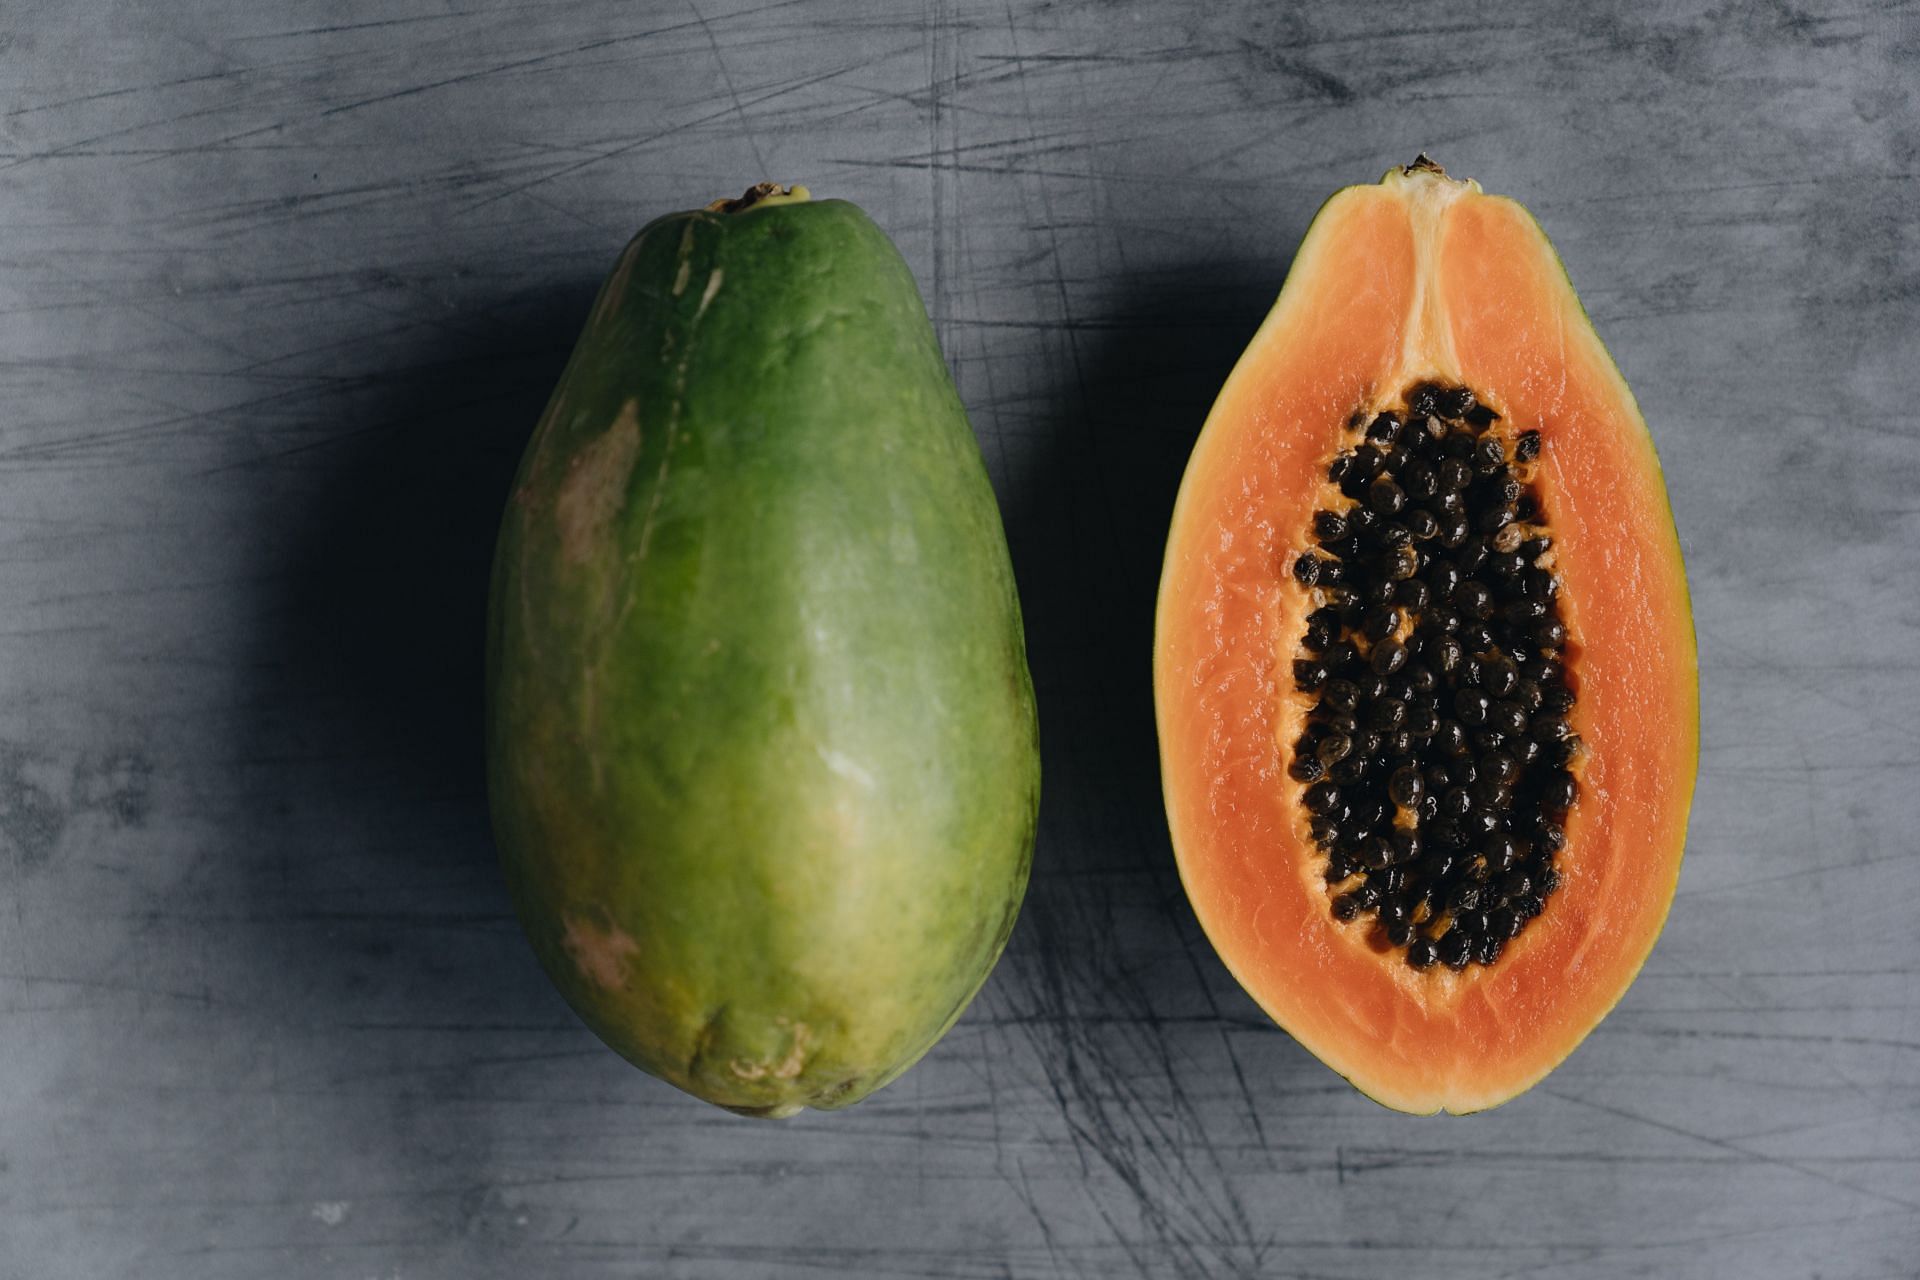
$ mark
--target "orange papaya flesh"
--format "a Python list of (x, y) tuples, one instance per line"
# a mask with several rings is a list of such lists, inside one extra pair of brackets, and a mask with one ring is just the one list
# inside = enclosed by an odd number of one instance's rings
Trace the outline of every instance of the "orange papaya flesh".
[[(1154, 678), (1165, 799), (1178, 868), (1201, 923), (1228, 968), (1262, 1007), (1303, 1045), (1377, 1102), (1412, 1113), (1477, 1111), (1511, 1099), (1556, 1067), (1617, 1003), (1646, 959), (1668, 913), (1681, 862), (1698, 752), (1697, 659), (1680, 549), (1651, 437), (1630, 392), (1589, 322), (1546, 236), (1521, 205), (1448, 177), (1425, 160), (1334, 195), (1311, 224), (1278, 301), (1222, 389), (1190, 458), (1172, 520), (1157, 609)], [(1325, 854), (1309, 831), (1304, 782), (1288, 774), (1289, 759), (1313, 701), (1293, 680), (1306, 617), (1326, 596), (1289, 572), (1302, 550), (1314, 547), (1313, 512), (1339, 500), (1327, 481), (1328, 463), (1355, 440), (1350, 423), (1395, 402), (1424, 379), (1466, 387), (1499, 412), (1501, 432), (1539, 431), (1541, 456), (1528, 470), (1548, 515), (1573, 708), (1579, 799), (1565, 818), (1557, 891), (1493, 964), (1415, 968), (1363, 921), (1335, 920)]]

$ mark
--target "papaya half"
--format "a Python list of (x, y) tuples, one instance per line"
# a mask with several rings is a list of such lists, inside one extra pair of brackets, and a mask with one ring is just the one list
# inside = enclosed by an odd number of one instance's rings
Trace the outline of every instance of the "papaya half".
[(1239, 983), (1300, 1043), (1377, 1102), (1412, 1113), (1480, 1111), (1520, 1094), (1566, 1058), (1624, 994), (1660, 933), (1678, 880), (1698, 753), (1697, 659), (1681, 553), (1651, 437), (1628, 387), (1589, 322), (1546, 235), (1521, 205), (1452, 178), (1425, 158), (1329, 199), (1308, 229), (1278, 300), (1221, 390), (1195, 445), (1175, 504), (1157, 605), (1154, 681), (1164, 795), (1179, 872), (1204, 930)]
[(741, 199), (655, 219), (630, 242), (603, 288), (518, 469), (497, 541), (488, 620), (487, 734), (490, 805), (506, 880), (534, 952), (568, 1001), (598, 1035), (638, 1066), (711, 1103), (759, 1117), (850, 1105), (906, 1070), (957, 1020), (1006, 943), (1029, 876), (1040, 782), (1035, 707), (1008, 547), (981, 456), (909, 269), (883, 232), (854, 205), (763, 185)]

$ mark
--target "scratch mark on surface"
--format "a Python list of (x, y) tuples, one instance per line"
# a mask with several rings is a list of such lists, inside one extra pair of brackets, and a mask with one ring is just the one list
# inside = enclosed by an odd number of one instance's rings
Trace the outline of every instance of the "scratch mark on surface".
[(1693, 1141), (1730, 1152), (1745, 1160), (1780, 1167), (1858, 1195), (1910, 1210), (1920, 1210), (1920, 1200), (1911, 1200), (1857, 1185), (1837, 1176), (1807, 1166), (1804, 1162), (1773, 1156), (1727, 1140), (1716, 1138), (1689, 1128), (1658, 1120), (1644, 1114), (1549, 1088), (1542, 1091), (1564, 1101), (1630, 1120)]

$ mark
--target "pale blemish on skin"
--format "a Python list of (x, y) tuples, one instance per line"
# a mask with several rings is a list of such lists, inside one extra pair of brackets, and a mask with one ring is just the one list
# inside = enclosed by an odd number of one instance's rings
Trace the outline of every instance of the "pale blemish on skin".
[[(648, 553), (655, 520), (666, 491), (666, 484), (673, 457), (682, 405), (685, 394), (693, 331), (721, 286), (724, 277), (722, 269), (716, 268), (711, 272), (695, 314), (688, 327), (688, 349), (682, 353), (676, 367), (674, 393), (666, 414), (666, 439), (661, 461), (636, 548), (635, 560), (644, 561)], [(689, 223), (682, 244), (683, 256), (690, 251), (693, 223)]]
[[(792, 1080), (805, 1068), (807, 1052), (812, 1036), (810, 1027), (805, 1022), (791, 1022), (791, 1044), (785, 1056), (777, 1061), (768, 1062), (737, 1058), (730, 1061), (730, 1068), (735, 1075), (744, 1080), (774, 1079), (779, 1080)], [(775, 1021), (780, 1025), (789, 1025), (789, 1019), (780, 1018)]]
[(711, 272), (703, 293), (696, 315), (696, 319), (703, 314), (721, 287), (724, 276), (722, 269), (716, 268)]
[(676, 298), (682, 295), (690, 278), (691, 266), (690, 256), (693, 247), (694, 223), (690, 221), (685, 226), (677, 252), (679, 267), (670, 293)]
[(637, 400), (628, 399), (611, 428), (576, 454), (560, 487), (554, 507), (563, 557), (570, 563), (584, 563), (591, 558), (624, 503), (642, 441)]
[(832, 772), (855, 783), (864, 789), (871, 790), (877, 786), (872, 773), (841, 751), (820, 746), (816, 749), (822, 760)]
[(622, 989), (629, 980), (628, 961), (640, 951), (634, 938), (610, 921), (602, 927), (571, 912), (563, 916), (563, 947), (581, 974), (601, 989), (611, 991)]

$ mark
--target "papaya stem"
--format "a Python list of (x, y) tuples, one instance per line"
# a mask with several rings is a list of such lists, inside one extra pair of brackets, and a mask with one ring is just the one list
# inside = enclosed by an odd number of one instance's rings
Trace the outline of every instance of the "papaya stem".
[(806, 187), (797, 185), (785, 186), (776, 183), (763, 181), (750, 186), (740, 197), (718, 199), (705, 206), (707, 211), (719, 213), (739, 213), (758, 205), (807, 201), (811, 195)]

